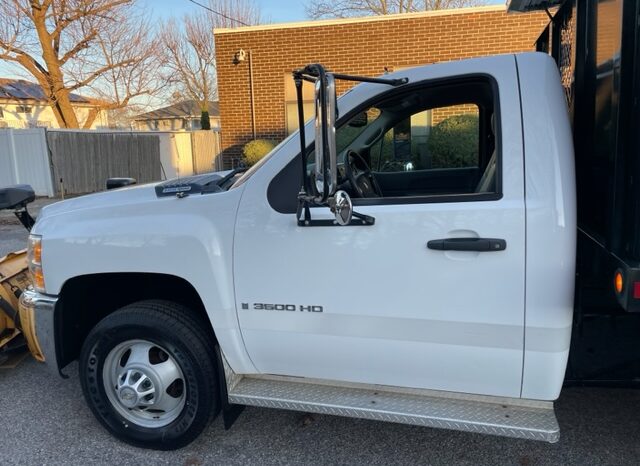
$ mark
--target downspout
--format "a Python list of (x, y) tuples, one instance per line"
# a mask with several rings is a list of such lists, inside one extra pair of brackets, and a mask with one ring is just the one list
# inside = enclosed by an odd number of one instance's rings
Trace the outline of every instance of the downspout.
[(255, 109), (254, 87), (253, 66), (252, 51), (250, 50), (248, 51), (249, 69), (249, 78), (250, 94), (251, 112), (252, 130), (252, 134), (254, 141), (256, 138), (256, 132)]

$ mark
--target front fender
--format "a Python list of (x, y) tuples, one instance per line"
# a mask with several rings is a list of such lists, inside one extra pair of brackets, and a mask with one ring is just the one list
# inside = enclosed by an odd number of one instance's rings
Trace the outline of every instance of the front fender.
[(214, 328), (220, 345), (238, 366), (250, 372), (254, 370), (242, 343), (237, 319), (232, 277), (233, 231), (242, 188), (226, 192), (207, 195), (196, 195), (185, 198), (164, 198), (118, 206), (102, 206), (45, 216), (37, 222), (33, 232), (42, 236), (42, 261), (47, 295), (58, 295), (67, 281), (75, 277), (96, 274), (129, 272), (163, 274), (179, 277), (191, 284), (200, 296)]

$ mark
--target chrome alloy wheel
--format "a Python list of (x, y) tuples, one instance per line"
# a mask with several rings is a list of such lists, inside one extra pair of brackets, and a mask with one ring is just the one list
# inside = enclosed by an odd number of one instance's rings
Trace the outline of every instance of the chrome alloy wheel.
[(130, 340), (119, 344), (108, 353), (103, 368), (103, 381), (106, 394), (113, 407), (127, 420), (142, 427), (155, 428), (167, 425), (174, 421), (182, 411), (186, 401), (186, 391), (184, 375), (174, 358), (161, 346), (145, 340)]

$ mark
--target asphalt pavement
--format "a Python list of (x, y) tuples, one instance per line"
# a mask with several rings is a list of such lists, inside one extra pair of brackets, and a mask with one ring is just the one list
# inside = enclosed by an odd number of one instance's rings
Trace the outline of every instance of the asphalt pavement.
[[(94, 418), (83, 400), (75, 363), (64, 371), (70, 376), (65, 380), (47, 370), (45, 366), (29, 358), (14, 369), (0, 370), (0, 465), (80, 465), (97, 464), (140, 465), (278, 464), (305, 464), (428, 465), (640, 465), (640, 391), (622, 389), (566, 388), (555, 406), (561, 428), (561, 440), (554, 444), (322, 415), (314, 415), (278, 410), (246, 408), (230, 431), (224, 431), (221, 419), (216, 419), (194, 443), (178, 451), (160, 452), (134, 448), (116, 440), (108, 434)], [(0, 218), (0, 255), (25, 247), (27, 234), (23, 228), (5, 215)]]
[(13, 369), (0, 371), (0, 421), (2, 440), (0, 444), (0, 465), (79, 465), (96, 464), (141, 465), (166, 465), (305, 464), (427, 465), (636, 465), (640, 463), (640, 392), (622, 389), (569, 388), (564, 391), (556, 407), (561, 430), (560, 442), (552, 444), (371, 421), (247, 407), (229, 431), (224, 431), (220, 417), (216, 419), (194, 443), (178, 451), (162, 452), (134, 448), (112, 438), (93, 417), (83, 399), (75, 363), (65, 371), (70, 377), (66, 380), (48, 372), (45, 366), (30, 359)]

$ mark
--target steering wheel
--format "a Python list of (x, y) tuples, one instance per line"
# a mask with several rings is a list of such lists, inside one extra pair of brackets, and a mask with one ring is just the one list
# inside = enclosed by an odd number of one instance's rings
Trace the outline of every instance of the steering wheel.
[(346, 177), (357, 196), (361, 198), (382, 197), (382, 192), (366, 161), (356, 151), (350, 150), (346, 154), (344, 166)]

